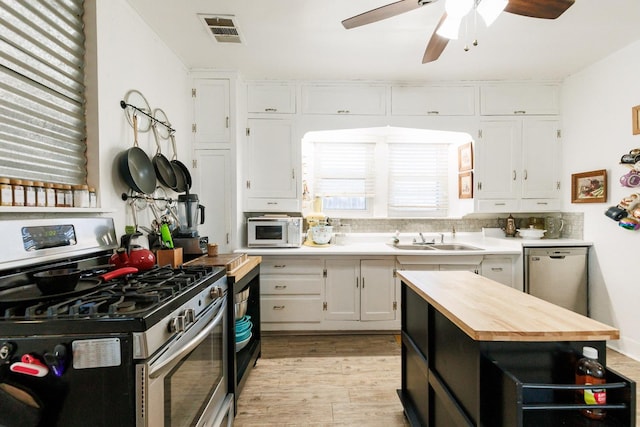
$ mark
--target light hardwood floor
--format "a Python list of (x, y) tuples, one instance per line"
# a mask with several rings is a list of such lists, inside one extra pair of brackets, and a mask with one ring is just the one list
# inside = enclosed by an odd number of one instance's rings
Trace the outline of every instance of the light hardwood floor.
[[(396, 392), (400, 385), (400, 346), (398, 335), (334, 335), (282, 336), (268, 335), (263, 337), (262, 356), (250, 374), (238, 402), (238, 411), (235, 421), (235, 426), (408, 426)], [(638, 382), (640, 378), (640, 363), (608, 349), (608, 366)]]

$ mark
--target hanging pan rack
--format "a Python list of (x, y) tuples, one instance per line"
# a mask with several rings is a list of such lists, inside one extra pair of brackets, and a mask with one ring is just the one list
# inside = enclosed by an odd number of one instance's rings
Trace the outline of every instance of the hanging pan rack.
[(121, 99), (120, 105), (123, 110), (126, 110), (126, 108), (130, 108), (143, 115), (147, 117), (151, 122), (155, 124), (159, 124), (167, 128), (171, 135), (177, 131), (168, 124), (164, 122), (159, 120), (152, 115), (134, 105), (128, 103)]

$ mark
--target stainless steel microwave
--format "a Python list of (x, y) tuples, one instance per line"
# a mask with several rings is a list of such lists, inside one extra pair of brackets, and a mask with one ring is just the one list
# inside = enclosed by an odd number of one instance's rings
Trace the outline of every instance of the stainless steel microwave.
[(299, 217), (279, 216), (261, 216), (259, 217), (252, 217), (247, 219), (247, 241), (248, 247), (300, 247), (302, 244), (303, 231), (303, 218)]

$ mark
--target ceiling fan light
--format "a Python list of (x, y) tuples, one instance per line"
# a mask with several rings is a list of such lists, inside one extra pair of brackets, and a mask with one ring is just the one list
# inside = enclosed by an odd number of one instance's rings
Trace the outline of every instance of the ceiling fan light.
[(436, 32), (439, 35), (448, 39), (452, 39), (454, 40), (458, 39), (459, 31), (462, 22), (462, 18), (457, 18), (447, 15), (441, 26), (440, 26)]
[(488, 28), (497, 18), (505, 8), (508, 4), (508, 0), (482, 0), (477, 7), (477, 10), (483, 19)]
[(471, 10), (474, 4), (474, 0), (447, 0), (445, 4), (445, 10), (448, 17), (453, 17), (461, 19)]

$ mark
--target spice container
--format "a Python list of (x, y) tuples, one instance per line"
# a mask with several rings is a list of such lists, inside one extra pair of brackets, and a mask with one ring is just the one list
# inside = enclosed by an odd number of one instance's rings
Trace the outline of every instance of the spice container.
[(62, 184), (53, 184), (54, 190), (55, 188), (56, 199), (55, 206), (58, 207), (65, 207), (65, 195), (64, 191), (63, 186)]
[(25, 201), (24, 205), (28, 207), (36, 207), (36, 193), (33, 181), (29, 180), (24, 180), (23, 184), (25, 195)]
[(56, 192), (53, 183), (44, 183), (46, 207), (55, 207), (56, 205)]
[(25, 196), (23, 184), (22, 180), (18, 179), (11, 179), (10, 182), (12, 187), (13, 197), (13, 206), (25, 206)]
[(89, 189), (88, 185), (73, 185), (73, 206), (80, 208), (86, 208), (90, 207), (89, 193)]
[(36, 199), (36, 206), (39, 207), (45, 207), (46, 205), (46, 194), (44, 184), (44, 182), (39, 181), (35, 181), (34, 184)]
[(62, 185), (62, 189), (64, 196), (64, 207), (73, 207), (73, 195), (72, 186), (67, 184), (63, 184), (65, 185)]
[(13, 206), (13, 193), (11, 184), (10, 179), (6, 178), (0, 178), (0, 206)]
[(97, 196), (96, 189), (93, 187), (89, 187), (89, 207), (92, 208), (97, 208)]

